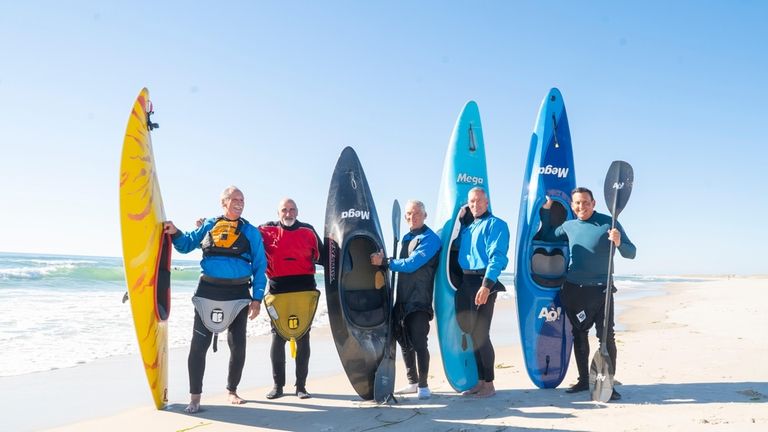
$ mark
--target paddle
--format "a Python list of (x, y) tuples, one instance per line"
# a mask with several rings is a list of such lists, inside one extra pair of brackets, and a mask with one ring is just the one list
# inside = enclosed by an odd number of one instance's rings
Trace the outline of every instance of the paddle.
[[(392, 222), (394, 243), (393, 244), (393, 257), (397, 258), (397, 249), (399, 238), (400, 228), (401, 212), (399, 202), (395, 199), (393, 203), (392, 214)], [(395, 272), (391, 272), (391, 286), (394, 293), (395, 285)]]
[[(613, 369), (607, 347), (607, 343), (608, 323), (612, 290), (613, 257), (615, 250), (615, 245), (611, 240), (608, 264), (608, 272), (604, 312), (603, 332), (599, 352), (595, 353), (590, 369), (590, 390), (593, 401), (608, 402), (613, 392)], [(632, 190), (634, 177), (631, 165), (623, 161), (614, 161), (609, 168), (604, 185), (604, 192), (606, 203), (612, 215), (611, 230), (615, 227), (617, 217), (626, 205)]]
[[(396, 348), (392, 336), (392, 309), (390, 312), (390, 325), (384, 349), (384, 354), (380, 363), (375, 373), (374, 388), (374, 400), (380, 403), (384, 403), (390, 400), (396, 400), (393, 395), (394, 390), (395, 368), (395, 360)], [(393, 253), (393, 257), (397, 257), (397, 248), (399, 237), (401, 213), (398, 201), (394, 200), (392, 211), (392, 223), (394, 239)], [(394, 298), (395, 288), (395, 272), (391, 272), (391, 278), (390, 293)]]

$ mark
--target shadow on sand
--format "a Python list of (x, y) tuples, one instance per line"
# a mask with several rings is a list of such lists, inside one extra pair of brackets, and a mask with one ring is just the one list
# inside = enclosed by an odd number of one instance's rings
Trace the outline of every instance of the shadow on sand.
[[(481, 400), (464, 398), (454, 393), (434, 393), (431, 399), (422, 402), (413, 397), (399, 399), (399, 403), (386, 406), (379, 406), (348, 395), (314, 394), (313, 398), (301, 401), (290, 395), (273, 401), (251, 401), (241, 406), (204, 406), (202, 412), (189, 416), (198, 420), (198, 426), (191, 425), (188, 430), (201, 426), (205, 420), (288, 431), (304, 430), (327, 431), (350, 430), (361, 432), (385, 429), (390, 426), (415, 430), (466, 431), (536, 430), (515, 426), (515, 417), (530, 419), (565, 419), (577, 417), (580, 410), (609, 409), (610, 405), (597, 404), (590, 401), (588, 392), (567, 395), (563, 390), (512, 389), (498, 391), (496, 397)], [(616, 404), (653, 404), (768, 403), (768, 383), (748, 382), (729, 383), (691, 383), (617, 386), (624, 398)], [(185, 405), (175, 404), (168, 409), (174, 412), (183, 412)], [(355, 406), (338, 406), (338, 401), (345, 401)], [(370, 410), (362, 417), (361, 410)]]

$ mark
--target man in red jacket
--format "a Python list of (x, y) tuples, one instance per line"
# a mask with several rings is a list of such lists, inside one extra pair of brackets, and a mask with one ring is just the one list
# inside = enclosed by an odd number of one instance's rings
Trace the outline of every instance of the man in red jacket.
[[(294, 200), (287, 198), (279, 202), (278, 211), (279, 220), (263, 224), (259, 227), (263, 240), (268, 264), (266, 272), (269, 282), (269, 293), (273, 295), (310, 291), (317, 291), (315, 279), (315, 265), (324, 263), (322, 241), (312, 226), (297, 220), (298, 209)], [(285, 384), (285, 349), (286, 339), (278, 333), (273, 322), (272, 331), (273, 335), (270, 353), (274, 383), (274, 387), (266, 396), (267, 400), (282, 397)], [(312, 396), (306, 391), (306, 382), (310, 355), (309, 330), (296, 341), (296, 395), (303, 400)]]

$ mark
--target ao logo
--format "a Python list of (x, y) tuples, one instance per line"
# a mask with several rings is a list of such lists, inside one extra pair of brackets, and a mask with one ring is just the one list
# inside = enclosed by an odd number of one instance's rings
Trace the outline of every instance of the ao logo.
[(538, 319), (545, 318), (546, 322), (552, 322), (556, 321), (560, 319), (561, 313), (561, 307), (553, 308), (542, 307)]
[(219, 323), (223, 322), (224, 318), (224, 313), (222, 309), (216, 308), (211, 311), (211, 321), (218, 324)]
[(368, 211), (357, 210), (351, 207), (350, 209), (341, 213), (341, 219), (350, 218), (359, 218), (367, 221), (370, 217), (370, 212)]
[(618, 190), (623, 189), (624, 185), (624, 182), (617, 182), (611, 187), (614, 189)]
[(459, 173), (456, 180), (457, 183), (468, 183), (474, 185), (483, 184), (484, 180), (482, 177), (472, 176), (469, 175), (465, 173)]
[(598, 373), (596, 376), (596, 381), (603, 382), (607, 379), (607, 376), (603, 375), (602, 373)]

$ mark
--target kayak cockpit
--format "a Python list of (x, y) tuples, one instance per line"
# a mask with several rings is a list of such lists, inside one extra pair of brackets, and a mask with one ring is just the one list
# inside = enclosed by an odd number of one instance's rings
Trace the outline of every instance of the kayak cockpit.
[(340, 288), (347, 307), (346, 314), (351, 322), (360, 327), (374, 327), (386, 322), (388, 312), (387, 303), (386, 276), (380, 267), (374, 266), (370, 263), (370, 255), (379, 249), (372, 239), (360, 236), (350, 240), (346, 248), (342, 263), (343, 275)]
[(564, 280), (569, 260), (569, 251), (567, 242), (559, 240), (554, 236), (554, 230), (567, 220), (567, 211), (561, 202), (554, 201), (550, 209), (550, 225), (546, 227), (542, 225), (539, 230), (534, 236), (531, 247), (530, 268), (531, 277), (536, 284), (546, 288), (559, 288)]

